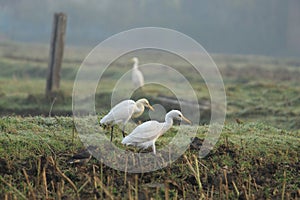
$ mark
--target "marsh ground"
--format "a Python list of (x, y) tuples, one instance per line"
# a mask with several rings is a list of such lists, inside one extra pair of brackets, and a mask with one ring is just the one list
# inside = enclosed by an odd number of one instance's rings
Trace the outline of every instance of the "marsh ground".
[[(131, 174), (114, 170), (93, 159), (85, 165), (69, 165), (65, 162), (83, 147), (72, 121), (72, 89), (77, 70), (89, 49), (71, 47), (67, 48), (62, 73), (61, 90), (56, 93), (57, 97), (51, 113), (52, 117), (48, 117), (53, 99), (44, 97), (45, 79), (47, 68), (48, 49), (42, 45), (36, 45), (9, 43), (1, 43), (0, 48), (0, 111), (2, 116), (0, 120), (0, 170), (0, 188), (1, 198), (58, 199), (80, 198), (85, 199), (105, 198), (110, 199), (176, 199), (219, 198), (236, 199), (300, 199), (299, 165), (300, 139), (299, 140), (300, 92), (299, 78), (300, 72), (300, 61), (293, 58), (273, 58), (260, 56), (212, 55), (223, 77), (227, 96), (227, 116), (221, 137), (211, 153), (203, 159), (199, 159), (197, 145), (193, 145), (184, 155), (167, 167), (158, 171), (140, 174)], [(109, 87), (103, 89), (97, 97), (97, 109), (100, 118), (109, 108), (108, 99), (110, 94)], [(209, 102), (209, 97), (204, 83), (199, 85), (193, 74), (185, 73), (195, 83), (199, 102)], [(196, 136), (200, 143), (208, 131), (207, 121), (209, 117), (208, 113), (197, 130)], [(158, 147), (162, 146), (182, 128), (175, 126), (158, 141)], [(150, 87), (145, 90), (151, 93), (150, 97), (167, 96), (164, 90)], [(123, 64), (117, 61), (107, 75), (117, 76), (123, 72), (117, 68)], [(115, 144), (120, 145), (121, 133), (116, 132)], [(111, 84), (108, 78), (103, 83)]]

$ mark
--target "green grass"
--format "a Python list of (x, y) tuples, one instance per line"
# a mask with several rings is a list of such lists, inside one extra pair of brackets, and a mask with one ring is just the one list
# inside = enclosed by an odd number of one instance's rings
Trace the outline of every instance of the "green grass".
[[(0, 43), (0, 123), (0, 199), (26, 199), (90, 199), (94, 198), (103, 199), (201, 199), (300, 199), (299, 164), (300, 141), (299, 137), (300, 93), (299, 77), (300, 73), (300, 60), (295, 58), (274, 58), (258, 56), (212, 55), (223, 76), (227, 98), (227, 114), (225, 124), (220, 139), (208, 156), (200, 160), (197, 150), (189, 149), (177, 160), (169, 166), (158, 171), (141, 174), (131, 174), (114, 170), (94, 159), (83, 165), (69, 165), (65, 162), (83, 147), (75, 128), (71, 117), (64, 117), (72, 114), (72, 92), (74, 79), (78, 68), (90, 49), (67, 47), (62, 70), (61, 90), (55, 93), (56, 99), (51, 110), (52, 98), (45, 98), (44, 92), (47, 67), (48, 49), (45, 45), (9, 43)], [(96, 100), (96, 108), (99, 118), (109, 110), (111, 90), (116, 82), (130, 66), (127, 58), (119, 58), (105, 73), (97, 89)], [(167, 57), (172, 66), (187, 77), (197, 92), (197, 97), (200, 103), (209, 103), (209, 95), (204, 82), (182, 61), (173, 55), (164, 55), (148, 50), (144, 52), (133, 52), (127, 56), (137, 54), (145, 63), (147, 58), (145, 54), (160, 61)], [(142, 91), (136, 91), (131, 98), (147, 97), (151, 104), (162, 103), (158, 97), (174, 96), (173, 92), (166, 88), (155, 85), (149, 85)], [(157, 141), (158, 150), (169, 142), (177, 132), (186, 132), (188, 136), (194, 134), (193, 128), (175, 126)], [(203, 139), (208, 132), (209, 110), (201, 110), (201, 124), (198, 128), (196, 136)], [(121, 132), (117, 128), (113, 143), (122, 148), (126, 149), (121, 143)], [(174, 108), (174, 104), (164, 104), (167, 110)], [(140, 119), (148, 120), (147, 111)], [(130, 124), (127, 128), (133, 128), (135, 124)], [(53, 117), (47, 117), (50, 110)], [(101, 133), (109, 137), (107, 132)], [(135, 147), (127, 149), (135, 151)]]
[[(22, 195), (30, 199), (34, 197), (43, 198), (47, 195), (50, 198), (66, 197), (71, 198), (94, 198), (95, 196), (108, 198), (112, 196), (116, 198), (157, 198), (162, 199), (167, 198), (176, 198), (197, 199), (201, 197), (210, 198), (253, 198), (274, 199), (283, 196), (293, 198), (299, 197), (299, 152), (300, 144), (299, 133), (286, 131), (269, 126), (262, 123), (226, 124), (217, 144), (208, 156), (203, 159), (199, 159), (197, 150), (189, 149), (177, 160), (166, 168), (142, 174), (129, 174), (111, 169), (95, 159), (84, 165), (69, 165), (65, 162), (76, 152), (83, 147), (74, 129), (72, 118), (66, 117), (45, 118), (37, 116), (24, 118), (18, 117), (1, 117), (0, 122), (0, 140), (1, 146), (0, 151), (1, 157), (0, 190), (1, 198), (7, 197), (18, 197)], [(175, 126), (157, 141), (158, 150), (164, 146), (176, 133), (184, 128)], [(208, 126), (200, 126), (196, 136), (202, 139), (208, 133)], [(120, 146), (121, 133), (117, 128), (113, 142)], [(29, 183), (25, 180), (24, 169), (29, 179)], [(45, 170), (46, 179), (43, 178), (43, 170)], [(69, 177), (70, 181), (64, 177)], [(70, 183), (74, 184), (75, 188)]]
[[(228, 106), (227, 109), (227, 121), (233, 121), (237, 118), (246, 121), (262, 121), (273, 126), (290, 130), (295, 130), (299, 129), (299, 124), (295, 122), (300, 111), (300, 102), (299, 93), (300, 89), (298, 78), (300, 75), (300, 60), (293, 58), (276, 58), (256, 56), (212, 55), (213, 58), (220, 69), (225, 85)], [(10, 43), (0, 43), (0, 107), (1, 113), (7, 114), (12, 113), (29, 116), (32, 112), (39, 114), (48, 115), (53, 99), (45, 99), (44, 96), (47, 68), (48, 47), (44, 45)], [(127, 58), (133, 55), (139, 56), (143, 64), (150, 58), (156, 58), (158, 61), (168, 59), (168, 64), (178, 70), (190, 80), (197, 95), (199, 102), (209, 103), (210, 97), (204, 82), (192, 68), (188, 64), (172, 54), (163, 54), (149, 50), (133, 52), (125, 57), (113, 62), (110, 68), (106, 70), (97, 90), (96, 101), (96, 106), (97, 112), (102, 113), (110, 109), (110, 105), (107, 101), (109, 95), (116, 82), (131, 66)], [(86, 48), (82, 48), (66, 47), (64, 62), (62, 67), (60, 101), (56, 101), (52, 110), (52, 114), (66, 114), (70, 115), (72, 111), (71, 103), (73, 84), (78, 68), (90, 49)], [(143, 95), (155, 102), (152, 103), (162, 103), (156, 100), (156, 96), (173, 96), (172, 92), (165, 88), (152, 85), (147, 86)], [(200, 123), (208, 123), (210, 116), (208, 112)], [(137, 99), (140, 96), (135, 95)]]
[[(299, 126), (296, 119), (300, 111), (300, 100), (299, 95), (300, 87), (297, 83), (297, 79), (291, 77), (291, 80), (275, 80), (270, 78), (264, 79), (259, 72), (251, 71), (255, 79), (249, 76), (246, 81), (246, 75), (249, 74), (247, 67), (243, 67), (237, 66), (233, 68), (223, 67), (221, 65), (221, 70), (225, 83), (228, 107), (227, 108), (227, 120), (231, 121), (236, 118), (253, 121), (262, 120), (268, 124), (281, 128), (292, 130), (297, 130)], [(0, 79), (0, 106), (2, 113), (6, 114), (11, 113), (26, 115), (30, 114), (33, 110), (40, 111), (35, 113), (48, 115), (53, 100), (44, 98), (45, 82), (44, 78), (31, 72), (35, 67), (33, 66), (23, 67), (19, 65), (19, 61), (13, 64), (14, 67), (3, 65), (1, 67), (5, 72)], [(64, 113), (71, 114), (71, 102), (74, 77), (77, 67), (66, 67), (66, 71), (71, 73), (62, 74), (61, 88), (62, 100), (55, 102), (52, 112), (56, 114)], [(99, 96), (96, 100), (96, 104), (98, 112), (102, 112), (109, 109), (110, 104), (106, 103), (107, 98), (100, 98), (110, 94), (110, 91), (115, 82), (105, 78), (101, 82), (98, 91)], [(161, 95), (165, 96), (171, 95), (170, 91), (162, 88), (147, 85), (144, 96), (154, 100), (153, 97)], [(199, 102), (207, 102), (209, 98), (205, 84), (195, 82), (194, 87), (198, 94)], [(299, 67), (293, 67), (294, 73), (300, 71)], [(281, 74), (286, 77), (286, 73), (284, 70)], [(44, 74), (46, 71), (46, 65), (44, 65)], [(279, 66), (273, 66), (275, 71)], [(203, 121), (208, 121), (209, 116)], [(116, 71), (113, 68), (111, 74)], [(270, 73), (274, 73), (271, 69)], [(111, 73), (108, 72), (107, 77)]]

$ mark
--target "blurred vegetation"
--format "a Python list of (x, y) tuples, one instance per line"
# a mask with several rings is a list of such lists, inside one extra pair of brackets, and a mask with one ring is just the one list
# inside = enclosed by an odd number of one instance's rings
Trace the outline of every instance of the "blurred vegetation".
[[(58, 11), (65, 12), (68, 17), (67, 44), (96, 45), (101, 41), (114, 34), (131, 28), (148, 26), (153, 27), (164, 27), (174, 29), (182, 32), (190, 36), (201, 43), (209, 51), (216, 52), (271, 55), (275, 56), (279, 55), (283, 56), (287, 55), (294, 56), (299, 56), (298, 39), (298, 30), (299, 22), (297, 12), (299, 12), (299, 2), (294, 0), (283, 1), (281, 0), (257, 0), (237, 1), (239, 0), (216, 1), (194, 0), (186, 1), (174, 0), (176, 1), (162, 0), (143, 1), (127, 0), (126, 2), (105, 0), (90, 0), (88, 4), (80, 1), (67, 0), (61, 1), (43, 1), (29, 0), (25, 2), (11, 1), (0, 1), (0, 8), (4, 12), (0, 12), (0, 27), (3, 35), (19, 41), (32, 42), (48, 42), (51, 34), (51, 28), (53, 13)], [(121, 17), (117, 17), (115, 13), (119, 13)]]
[[(202, 141), (208, 131), (208, 126), (199, 126), (196, 135), (197, 139), (185, 153), (177, 160), (165, 168), (152, 172), (137, 174), (127, 173), (115, 170), (94, 159), (86, 164), (71, 165), (66, 162), (78, 151), (83, 148), (74, 126), (72, 118), (68, 117), (56, 117), (46, 118), (38, 116), (35, 117), (0, 117), (0, 199), (6, 199), (22, 198), (37, 199), (47, 198), (52, 199), (113, 199), (148, 199), (152, 198), (159, 199), (245, 199), (296, 199), (300, 197), (299, 166), (299, 151), (300, 145), (299, 132), (291, 132), (269, 126), (259, 122), (253, 123), (246, 122), (241, 124), (234, 123), (225, 125), (220, 139), (209, 155), (203, 159), (198, 159), (198, 151)], [(183, 130), (189, 134), (188, 126), (175, 126), (157, 141), (157, 149), (166, 145), (176, 132)], [(114, 143), (119, 147), (124, 148), (120, 143), (121, 139), (121, 130), (115, 129)]]
[[(186, 126), (174, 126), (156, 142), (158, 150), (167, 144), (178, 131), (183, 131), (198, 138), (180, 158), (166, 168), (150, 173), (130, 174), (111, 169), (93, 158), (89, 163), (80, 165), (68, 165), (67, 162), (75, 153), (84, 148), (74, 126), (72, 117), (66, 117), (72, 113), (72, 90), (74, 77), (88, 49), (67, 48), (62, 73), (61, 90), (56, 92), (51, 99), (44, 98), (45, 81), (47, 65), (47, 48), (38, 45), (16, 44), (7, 44), (0, 47), (0, 112), (2, 116), (0, 120), (0, 199), (7, 199), (90, 199), (94, 198), (103, 199), (201, 199), (300, 199), (299, 164), (300, 141), (299, 137), (300, 93), (299, 79), (300, 61), (296, 59), (249, 56), (225, 55), (213, 55), (214, 60), (219, 67), (224, 80), (227, 97), (227, 118), (220, 139), (208, 156), (203, 159), (198, 159), (198, 151), (208, 131), (209, 112), (195, 133)], [(110, 88), (125, 70), (132, 68), (130, 64), (124, 64), (125, 60), (117, 60), (104, 76), (101, 88), (97, 88), (96, 107), (100, 118), (110, 109)], [(204, 82), (198, 79), (193, 72), (188, 70), (182, 72), (191, 82), (197, 92), (199, 102), (209, 102), (209, 96)], [(157, 97), (173, 96), (172, 92), (160, 87), (150, 86), (143, 91), (137, 91), (132, 95), (135, 99), (150, 92), (150, 103), (157, 101)], [(121, 144), (121, 129), (115, 128), (114, 145), (124, 148)], [(184, 64), (171, 59), (169, 60), (176, 69), (184, 69)], [(53, 117), (48, 117), (50, 110)]]
[[(300, 114), (300, 88), (298, 80), (300, 73), (300, 60), (292, 58), (280, 58), (256, 56), (222, 55), (216, 54), (213, 58), (220, 70), (224, 81), (227, 97), (227, 121), (231, 122), (238, 118), (245, 121), (261, 121), (277, 127), (292, 130), (300, 129), (296, 119)], [(44, 96), (48, 49), (42, 45), (9, 43), (0, 45), (0, 111), (2, 115), (10, 114), (25, 115), (31, 115), (42, 114), (48, 116), (54, 97), (46, 100)], [(67, 47), (64, 62), (62, 68), (62, 72), (61, 91), (57, 91), (57, 97), (53, 105), (52, 115), (71, 115), (72, 111), (72, 92), (74, 80), (78, 69), (89, 49), (81, 48)], [(106, 113), (110, 108), (110, 97), (112, 88), (116, 82), (132, 66), (127, 59), (117, 59), (105, 72), (97, 90), (96, 99), (96, 111), (100, 113)], [(199, 103), (205, 105), (209, 104), (210, 97), (204, 82), (188, 65), (172, 55), (163, 56), (156, 52), (146, 51), (148, 52), (134, 52), (128, 55), (138, 54), (142, 61), (148, 58), (143, 54), (149, 55), (158, 60), (168, 60), (170, 65), (181, 72), (191, 83), (196, 92)], [(157, 97), (173, 97), (172, 92), (165, 88), (153, 86), (146, 86), (143, 92), (137, 92), (133, 94), (133, 98), (136, 99), (142, 96), (149, 98), (153, 104), (163, 102)], [(207, 123), (210, 117), (209, 113), (202, 115), (201, 123)], [(168, 111), (170, 106), (165, 104)]]

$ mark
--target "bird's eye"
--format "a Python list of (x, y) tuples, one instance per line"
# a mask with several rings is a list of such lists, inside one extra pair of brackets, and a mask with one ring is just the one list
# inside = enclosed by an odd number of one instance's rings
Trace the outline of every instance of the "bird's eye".
[(183, 116), (179, 114), (178, 117), (182, 118), (181, 117)]

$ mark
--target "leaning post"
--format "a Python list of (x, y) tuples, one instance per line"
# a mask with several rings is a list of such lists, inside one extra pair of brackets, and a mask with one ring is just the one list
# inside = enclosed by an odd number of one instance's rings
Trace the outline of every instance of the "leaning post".
[(60, 87), (61, 69), (63, 58), (64, 49), (65, 41), (66, 26), (67, 16), (63, 13), (55, 13), (54, 15), (52, 31), (50, 46), (49, 60), (46, 84), (46, 97), (50, 97), (48, 96), (52, 93), (51, 92), (59, 90)]

